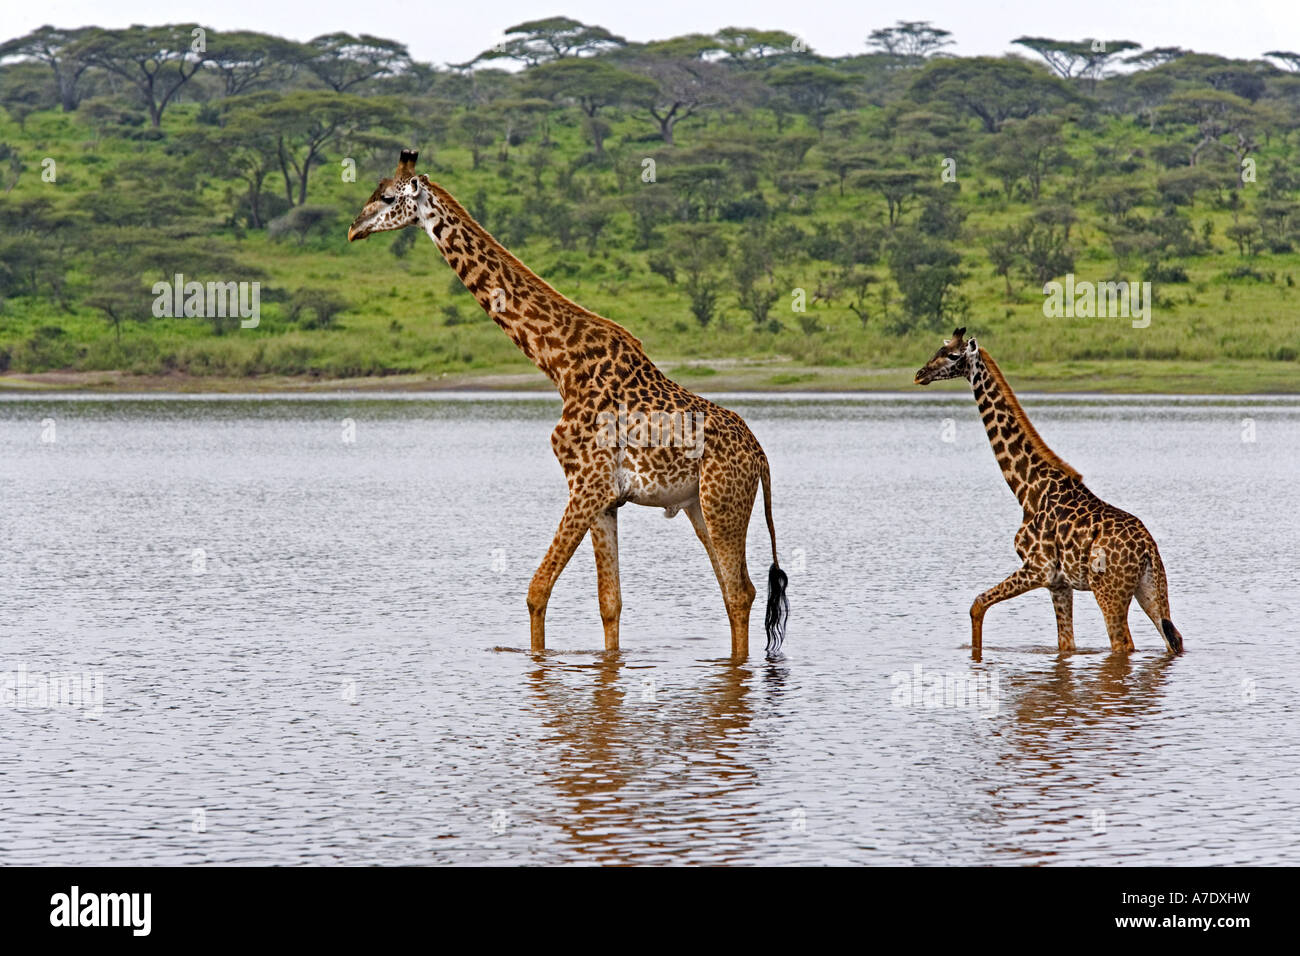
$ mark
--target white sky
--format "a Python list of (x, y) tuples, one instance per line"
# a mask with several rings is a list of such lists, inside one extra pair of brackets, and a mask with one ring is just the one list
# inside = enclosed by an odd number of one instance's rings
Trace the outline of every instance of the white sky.
[(376, 3), (347, 0), (0, 0), (0, 42), (47, 23), (64, 27), (95, 25), (108, 27), (193, 21), (214, 29), (252, 29), (302, 40), (327, 32), (368, 33), (405, 42), (416, 59), (437, 64), (466, 61), (496, 42), (505, 28), (525, 20), (560, 14), (603, 26), (630, 40), (642, 41), (736, 26), (786, 30), (802, 37), (817, 52), (834, 56), (864, 51), (867, 33), (900, 19), (929, 21), (952, 32), (960, 55), (998, 54), (1013, 49), (1009, 41), (1022, 34), (1064, 39), (1127, 39), (1151, 46), (1177, 46), (1234, 57), (1257, 58), (1268, 49), (1300, 50), (1300, 3), (1295, 0), (1090, 0), (1084, 4), (1049, 0), (825, 0), (796, 3), (785, 0), (445, 0)]

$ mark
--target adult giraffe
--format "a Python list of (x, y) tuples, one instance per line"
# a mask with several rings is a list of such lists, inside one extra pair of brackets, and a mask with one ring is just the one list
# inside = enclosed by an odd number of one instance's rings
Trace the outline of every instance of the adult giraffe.
[(550, 440), (569, 485), (569, 499), (558, 530), (527, 591), (532, 650), (545, 649), (545, 611), (555, 582), (588, 530), (592, 537), (606, 650), (618, 650), (621, 604), (617, 542), (617, 512), (626, 502), (664, 508), (668, 518), (685, 511), (710, 558), (723, 595), (730, 625), (733, 658), (747, 657), (749, 615), (755, 594), (746, 565), (746, 534), (759, 483), (773, 552), (765, 621), (768, 652), (779, 650), (787, 619), (786, 575), (778, 566), (771, 508), (769, 463), (760, 445), (739, 415), (707, 401), (668, 379), (647, 357), (639, 341), (623, 327), (572, 302), (532, 272), (481, 227), (445, 189), (415, 171), (416, 151), (402, 150), (394, 177), (382, 179), (349, 229), (348, 240), (419, 224), (496, 324), (555, 385), (563, 400), (562, 416)]
[(1015, 548), (1024, 565), (998, 585), (977, 596), (970, 610), (972, 626), (972, 657), (980, 658), (982, 647), (982, 621), (988, 607), (1041, 586), (1050, 590), (1058, 628), (1058, 650), (1075, 650), (1072, 619), (1073, 590), (1091, 590), (1103, 614), (1113, 652), (1125, 653), (1135, 648), (1127, 623), (1128, 608), (1135, 596), (1173, 653), (1182, 653), (1183, 639), (1171, 620), (1165, 570), (1154, 539), (1139, 519), (1101, 500), (1084, 485), (1080, 474), (1052, 451), (1033, 427), (996, 363), (973, 337), (963, 342), (965, 328), (958, 328), (926, 365), (917, 371), (914, 383), (924, 385), (943, 379), (969, 379), (989, 440), (1004, 477), (1024, 511), (1024, 520), (1015, 538)]

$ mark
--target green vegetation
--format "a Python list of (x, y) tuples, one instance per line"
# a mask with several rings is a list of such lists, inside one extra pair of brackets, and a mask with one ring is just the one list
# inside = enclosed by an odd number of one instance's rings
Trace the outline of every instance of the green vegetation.
[[(347, 379), (349, 385), (545, 385), (543, 379), (479, 309), (425, 238), (410, 229), (348, 246), (345, 228), (405, 144), (421, 149), (420, 167), (451, 190), (503, 243), (563, 293), (625, 325), (683, 382), (721, 388), (902, 388), (953, 325), (969, 326), (1025, 387), (1088, 390), (1226, 392), (1300, 390), (1300, 322), (1295, 317), (1300, 250), (1300, 56), (1280, 50), (1250, 62), (1130, 43), (1021, 37), (1013, 41), (1043, 60), (944, 57), (947, 33), (920, 22), (874, 30), (859, 56), (821, 58), (789, 33), (735, 29), (641, 45), (562, 17), (520, 25), (473, 62), (444, 70), (413, 61), (396, 41), (334, 33), (302, 44), (254, 33), (220, 33), (189, 24), (115, 31), (43, 29), (0, 45), (0, 383), (13, 387), (282, 387)], [(1045, 318), (1042, 285), (1072, 273), (1079, 282), (1151, 282), (1151, 325), (1136, 329), (1129, 318)], [(251, 329), (236, 316), (157, 317), (153, 285), (181, 273), (189, 282), (260, 282), (260, 320)]]

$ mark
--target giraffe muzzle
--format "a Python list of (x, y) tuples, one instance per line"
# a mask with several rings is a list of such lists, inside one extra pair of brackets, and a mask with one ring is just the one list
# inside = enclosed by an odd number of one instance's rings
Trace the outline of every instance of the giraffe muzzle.
[(379, 202), (369, 202), (361, 211), (354, 220), (348, 231), (348, 242), (366, 238), (375, 231), (376, 219), (388, 206)]

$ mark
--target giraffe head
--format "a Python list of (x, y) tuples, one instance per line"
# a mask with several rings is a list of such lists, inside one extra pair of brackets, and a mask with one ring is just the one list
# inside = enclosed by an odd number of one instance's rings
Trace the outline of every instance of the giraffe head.
[(418, 210), (421, 191), (427, 190), (427, 185), (415, 171), (415, 163), (418, 153), (413, 150), (402, 150), (394, 176), (382, 179), (348, 230), (349, 242), (364, 238), (373, 233), (401, 229), (419, 222)]
[(965, 328), (956, 328), (951, 339), (946, 341), (936, 352), (929, 362), (917, 371), (914, 384), (927, 385), (935, 381), (957, 378), (969, 378), (973, 367), (978, 360), (979, 347), (974, 337), (964, 341)]

